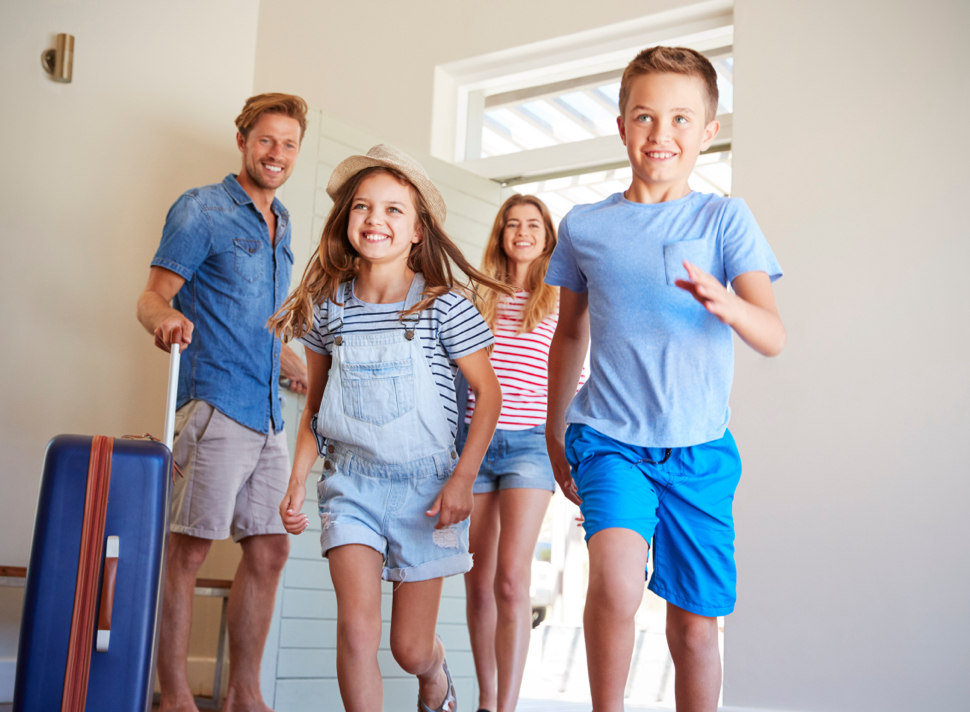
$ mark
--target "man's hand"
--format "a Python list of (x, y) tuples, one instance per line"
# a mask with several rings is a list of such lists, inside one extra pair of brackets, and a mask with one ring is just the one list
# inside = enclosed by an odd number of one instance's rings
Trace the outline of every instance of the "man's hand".
[(571, 467), (565, 455), (564, 441), (555, 437), (547, 428), (546, 435), (547, 450), (556, 480), (567, 499), (577, 505), (581, 505), (582, 501), (578, 495), (576, 484), (571, 474)]
[(173, 309), (171, 314), (164, 319), (155, 329), (153, 333), (156, 346), (167, 353), (171, 351), (172, 344), (178, 344), (181, 352), (191, 343), (194, 324), (181, 313)]
[(425, 512), (426, 516), (433, 517), (440, 514), (439, 522), (435, 525), (435, 529), (442, 529), (465, 520), (469, 517), (473, 509), (474, 499), (472, 489), (473, 477), (470, 482), (466, 482), (467, 478), (456, 477), (454, 473), (441, 491), (430, 509)]
[(281, 373), (289, 382), (288, 386), (289, 390), (302, 395), (307, 393), (308, 387), (308, 376), (306, 366), (296, 353), (287, 344), (283, 344), (281, 349), (280, 364)]

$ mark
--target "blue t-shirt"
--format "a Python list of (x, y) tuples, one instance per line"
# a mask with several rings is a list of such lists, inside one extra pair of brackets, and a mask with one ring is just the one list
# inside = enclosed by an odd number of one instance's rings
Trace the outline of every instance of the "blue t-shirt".
[(183, 194), (169, 210), (159, 247), (151, 264), (172, 271), (186, 280), (172, 302), (195, 326), (191, 344), (182, 352), (178, 386), (178, 408), (193, 399), (204, 400), (241, 425), (262, 433), (279, 432), (284, 426), (278, 395), (281, 341), (265, 326), (268, 318), (280, 308), (288, 293), (294, 257), (290, 249), (290, 215), (275, 197), (271, 207), (277, 219), (275, 246), (270, 240), (265, 219), (232, 173), (220, 183), (194, 189)]
[(646, 447), (685, 447), (720, 439), (727, 428), (730, 413), (728, 402), (733, 376), (733, 332), (674, 282), (687, 277), (684, 259), (713, 275), (725, 286), (743, 272), (764, 271), (774, 282), (783, 272), (750, 211), (742, 200), (694, 192), (680, 199), (656, 204), (631, 203), (620, 192), (598, 203), (573, 207), (560, 224), (559, 240), (547, 270), (546, 282), (578, 293), (588, 292), (591, 345), (590, 378), (567, 409), (566, 423), (583, 423), (620, 442)]

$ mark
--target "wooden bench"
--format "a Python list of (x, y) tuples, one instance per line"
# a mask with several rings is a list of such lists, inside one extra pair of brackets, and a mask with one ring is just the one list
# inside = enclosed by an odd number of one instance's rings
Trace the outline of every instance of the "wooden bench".
[[(228, 635), (227, 622), (228, 598), (232, 584), (231, 580), (219, 579), (197, 578), (195, 588), (195, 596), (222, 598), (219, 638), (213, 684), (213, 694), (211, 698), (195, 697), (196, 704), (199, 708), (210, 709), (220, 709), (222, 702), (222, 678), (225, 659), (228, 648)], [(26, 567), (6, 566), (0, 566), (0, 586), (25, 588), (27, 571)]]

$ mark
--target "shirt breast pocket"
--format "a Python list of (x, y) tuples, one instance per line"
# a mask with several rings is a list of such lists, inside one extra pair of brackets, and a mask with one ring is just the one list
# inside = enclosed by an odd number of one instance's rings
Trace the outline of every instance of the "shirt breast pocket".
[(671, 286), (676, 286), (676, 280), (682, 280), (689, 281), (689, 276), (683, 264), (685, 260), (709, 273), (713, 273), (713, 265), (712, 244), (704, 238), (674, 242), (663, 246), (666, 283)]
[(263, 276), (263, 264), (262, 245), (260, 241), (234, 238), (234, 269), (243, 279), (250, 283), (255, 282)]
[(415, 406), (413, 365), (411, 359), (397, 361), (360, 364), (348, 363), (341, 363), (341, 374), (343, 406), (346, 415), (353, 418), (377, 425), (384, 425), (412, 410)]

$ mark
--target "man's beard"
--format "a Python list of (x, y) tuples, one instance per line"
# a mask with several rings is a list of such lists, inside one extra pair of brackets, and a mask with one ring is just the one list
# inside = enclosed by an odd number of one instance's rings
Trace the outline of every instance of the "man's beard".
[[(248, 164), (246, 166), (246, 172), (250, 180), (263, 190), (274, 190), (281, 186), (268, 185), (265, 180), (259, 172), (254, 172)], [(284, 174), (281, 171), (281, 176)], [(280, 185), (282, 185), (281, 181)]]

